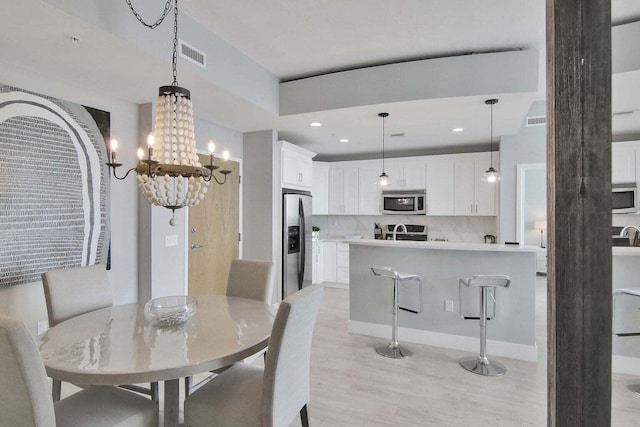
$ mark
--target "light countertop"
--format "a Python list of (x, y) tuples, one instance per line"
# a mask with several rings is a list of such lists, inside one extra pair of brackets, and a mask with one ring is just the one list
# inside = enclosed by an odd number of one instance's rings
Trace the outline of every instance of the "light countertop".
[(612, 247), (612, 254), (615, 256), (640, 256), (640, 247), (629, 247), (619, 246), (616, 246)]
[(545, 249), (537, 246), (526, 246), (495, 244), (471, 243), (443, 242), (437, 241), (421, 242), (423, 241), (404, 241), (400, 240), (396, 241), (388, 240), (362, 239), (355, 239), (351, 240), (342, 240), (346, 243), (353, 245), (362, 245), (395, 248), (427, 249), (442, 250), (471, 251), (511, 252), (539, 252)]

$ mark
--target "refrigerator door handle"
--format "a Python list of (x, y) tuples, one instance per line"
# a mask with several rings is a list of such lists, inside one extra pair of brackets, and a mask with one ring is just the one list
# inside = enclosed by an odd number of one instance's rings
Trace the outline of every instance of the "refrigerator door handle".
[(300, 249), (298, 269), (298, 290), (302, 289), (304, 277), (305, 268), (306, 252), (306, 239), (305, 218), (305, 214), (302, 199), (299, 199), (299, 226), (300, 234), (299, 232), (300, 244)]

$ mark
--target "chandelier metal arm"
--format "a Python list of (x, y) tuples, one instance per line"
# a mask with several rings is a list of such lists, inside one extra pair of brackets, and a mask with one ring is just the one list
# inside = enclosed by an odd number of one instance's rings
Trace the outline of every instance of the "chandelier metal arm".
[(105, 164), (112, 170), (112, 174), (115, 178), (119, 180), (123, 180), (126, 179), (130, 172), (131, 172), (137, 169), (135, 168), (137, 167), (131, 168), (126, 172), (124, 176), (120, 177), (117, 175), (116, 170), (119, 167), (123, 165), (120, 163), (117, 163), (109, 162)]
[(217, 177), (212, 173), (211, 175), (217, 184), (222, 185), (226, 183), (227, 175), (231, 173), (231, 171), (229, 170), (222, 170), (218, 172), (222, 174), (223, 174), (224, 178), (222, 181), (219, 181)]

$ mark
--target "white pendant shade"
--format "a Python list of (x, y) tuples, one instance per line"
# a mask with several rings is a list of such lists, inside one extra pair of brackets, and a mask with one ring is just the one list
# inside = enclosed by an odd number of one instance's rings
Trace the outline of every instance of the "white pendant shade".
[(498, 182), (502, 180), (502, 176), (492, 167), (490, 167), (483, 175), (481, 181), (482, 179), (482, 182), (494, 183)]
[(380, 175), (379, 180), (379, 185), (385, 187), (385, 186), (389, 186), (391, 183), (390, 177), (384, 172)]

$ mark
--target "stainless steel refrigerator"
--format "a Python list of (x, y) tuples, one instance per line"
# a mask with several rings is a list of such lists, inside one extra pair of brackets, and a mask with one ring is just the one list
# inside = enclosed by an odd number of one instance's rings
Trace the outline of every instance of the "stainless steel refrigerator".
[(312, 198), (310, 193), (302, 191), (283, 189), (283, 241), (282, 292), (283, 298), (296, 292), (304, 287), (311, 285), (312, 271)]

